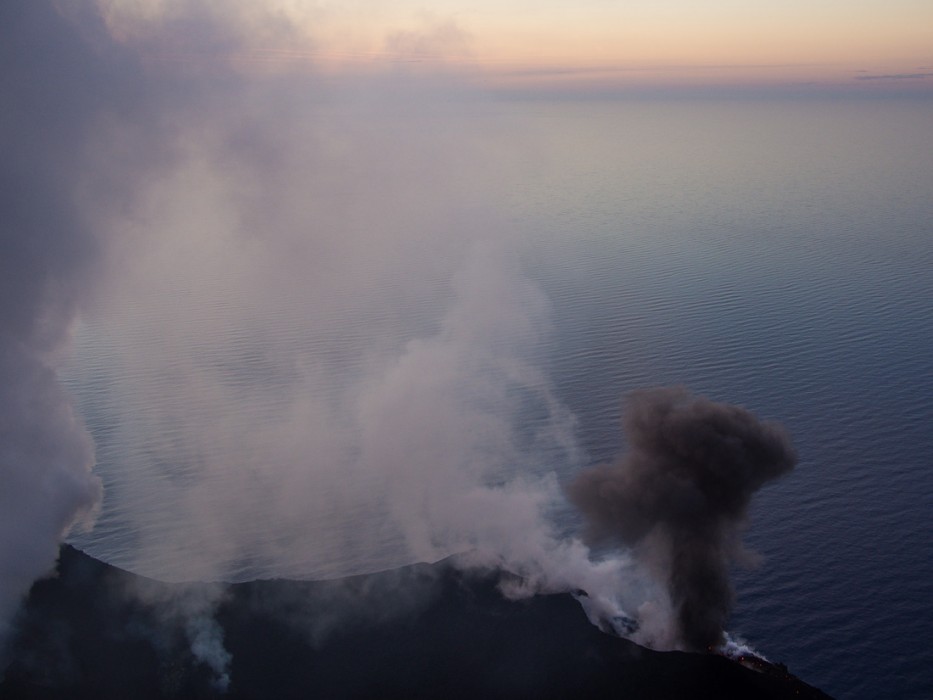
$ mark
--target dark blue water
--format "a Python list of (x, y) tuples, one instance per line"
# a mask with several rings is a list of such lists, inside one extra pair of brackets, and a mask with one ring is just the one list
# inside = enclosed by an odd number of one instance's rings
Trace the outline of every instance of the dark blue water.
[[(680, 383), (715, 400), (736, 403), (788, 427), (800, 456), (795, 472), (756, 495), (745, 540), (762, 558), (758, 567), (735, 571), (737, 599), (730, 629), (807, 681), (840, 698), (930, 698), (933, 690), (933, 429), (933, 104), (921, 101), (670, 101), (494, 104), (483, 113), (486, 173), (473, 187), (509, 217), (509, 247), (548, 299), (551, 330), (529, 352), (562, 403), (575, 414), (577, 439), (589, 463), (608, 459), (625, 447), (618, 420), (624, 394), (639, 387)], [(186, 282), (169, 280), (166, 297), (146, 293), (80, 335), (72, 382), (98, 448), (98, 469), (109, 491), (97, 529), (84, 546), (110, 562), (146, 565), (144, 544), (165, 541), (167, 531), (225, 562), (243, 552), (207, 550), (208, 546), (273, 547), (267, 566), (306, 547), (294, 570), (314, 564), (339, 571), (377, 565), (370, 550), (351, 550), (346, 533), (374, 532), (393, 546), (376, 503), (334, 515), (330, 503), (348, 479), (315, 481), (290, 467), (295, 453), (324, 448), (352, 463), (353, 437), (342, 443), (339, 375), (366, 376), (366, 351), (375, 343), (393, 349), (437, 331), (446, 306), (445, 267), (403, 264), (391, 284), (376, 288), (381, 303), (319, 304), (328, 287), (298, 286), (308, 297), (289, 303), (289, 292), (257, 302), (251, 276), (237, 281), (208, 246), (196, 291), (179, 303)], [(199, 483), (199, 468), (209, 476), (195, 507), (243, 513), (220, 528), (195, 529), (174, 507)], [(292, 478), (280, 493), (262, 471), (271, 445)], [(290, 395), (298, 375), (325, 397), (319, 404)], [(552, 465), (565, 480), (579, 465), (567, 462)], [(172, 317), (179, 307), (186, 309), (182, 327)], [(203, 310), (190, 304), (194, 298), (208, 298)]]
[[(659, 134), (648, 147), (642, 129), (627, 119), (625, 106), (613, 107), (611, 128), (589, 154), (579, 147), (550, 185), (549, 217), (536, 220), (543, 228), (573, 231), (550, 254), (538, 254), (542, 283), (554, 304), (556, 336), (550, 374), (580, 422), (580, 436), (593, 459), (605, 459), (623, 446), (616, 426), (622, 394), (642, 385), (681, 383), (714, 399), (745, 405), (789, 428), (801, 458), (796, 472), (756, 497), (746, 541), (764, 557), (755, 569), (736, 571), (737, 602), (731, 626), (772, 659), (783, 660), (797, 674), (839, 698), (924, 698), (933, 696), (933, 110), (929, 104), (633, 105), (628, 117), (658, 124)], [(593, 108), (589, 120), (610, 119)]]

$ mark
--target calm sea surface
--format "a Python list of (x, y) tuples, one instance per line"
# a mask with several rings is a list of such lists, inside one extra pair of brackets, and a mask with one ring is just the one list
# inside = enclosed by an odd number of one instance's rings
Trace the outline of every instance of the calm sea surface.
[[(520, 265), (548, 299), (551, 331), (528, 349), (529, 361), (544, 372), (558, 399), (576, 416), (576, 437), (588, 463), (608, 459), (625, 446), (617, 423), (623, 395), (638, 387), (680, 383), (714, 399), (740, 404), (789, 428), (801, 458), (795, 473), (757, 494), (745, 540), (763, 556), (759, 567), (735, 572), (738, 599), (730, 626), (769, 657), (838, 698), (933, 698), (933, 244), (933, 103), (918, 101), (672, 101), (516, 102), (488, 107), (491, 140), (519, 134), (508, 160), (491, 185), (511, 225)], [(209, 416), (211, 400), (173, 419), (170, 405), (181, 394), (170, 372), (146, 377), (119, 359), (155, 341), (144, 331), (154, 323), (126, 314), (96, 320), (80, 330), (68, 379), (98, 446), (99, 471), (108, 489), (98, 528), (77, 540), (93, 554), (126, 566), (139, 539), (132, 508), (155, 514), (145, 520), (184, 530), (167, 503), (196, 476), (166, 461), (212, 448), (178, 444), (192, 420), (203, 420), (208, 434), (224, 434)], [(257, 424), (282, 400), (274, 387), (289, 385), (293, 357), (280, 362), (232, 320), (212, 328), (237, 381), (223, 390), (251, 396), (244, 423)], [(303, 329), (301, 309), (283, 307), (275, 318), (264, 314), (263, 347), (302, 344), (312, 356), (365, 372), (368, 359), (347, 346), (387, 314), (353, 317), (336, 308), (318, 326), (346, 321), (337, 341)], [(423, 286), (398, 293), (412, 311), (380, 336), (388, 347), (432, 332), (444, 312), (443, 281), (425, 278)], [(222, 289), (204, 310), (205, 319), (236, 318), (249, 304)], [(343, 528), (361, 527), (378, 503), (343, 515)], [(354, 566), (363, 569), (381, 564), (358, 551)], [(572, 467), (554, 464), (563, 479)], [(210, 337), (194, 323), (196, 339)]]

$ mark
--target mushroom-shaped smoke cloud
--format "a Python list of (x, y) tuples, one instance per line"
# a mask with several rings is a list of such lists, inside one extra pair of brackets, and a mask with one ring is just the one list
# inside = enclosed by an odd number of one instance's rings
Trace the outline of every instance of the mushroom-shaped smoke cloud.
[(687, 649), (704, 650), (721, 644), (733, 594), (729, 579), (729, 564), (743, 553), (739, 535), (752, 495), (765, 483), (792, 470), (797, 457), (784, 430), (776, 424), (760, 421), (747, 410), (695, 396), (682, 388), (661, 388), (636, 391), (629, 398), (623, 421), (631, 449), (614, 463), (601, 465), (580, 474), (567, 488), (569, 497), (586, 516), (591, 539), (598, 541), (613, 541), (632, 546), (641, 560), (665, 583), (675, 611), (677, 640)]

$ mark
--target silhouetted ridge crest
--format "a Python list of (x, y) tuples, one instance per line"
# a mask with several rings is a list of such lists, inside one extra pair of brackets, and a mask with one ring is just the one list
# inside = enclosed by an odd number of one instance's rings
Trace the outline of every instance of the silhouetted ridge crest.
[[(498, 571), (463, 571), (450, 561), (418, 565), (340, 581), (260, 581), (232, 585), (215, 614), (231, 656), (229, 687), (219, 688), (212, 670), (191, 654), (180, 621), (168, 619), (128, 591), (148, 585), (163, 586), (165, 597), (193, 595), (212, 584), (167, 584), (151, 581), (101, 563), (66, 545), (62, 549), (59, 576), (35, 583), (20, 617), (10, 666), (0, 686), (4, 700), (199, 697), (247, 698), (370, 697), (539, 698), (739, 699), (827, 698), (775, 665), (760, 673), (717, 655), (652, 651), (596, 630), (570, 594), (541, 595), (512, 603), (498, 592)], [(379, 606), (385, 614), (376, 616), (374, 607), (315, 637), (309, 625), (332, 614), (336, 601), (345, 606), (354, 596)], [(418, 606), (404, 605), (409, 586), (421, 601)]]

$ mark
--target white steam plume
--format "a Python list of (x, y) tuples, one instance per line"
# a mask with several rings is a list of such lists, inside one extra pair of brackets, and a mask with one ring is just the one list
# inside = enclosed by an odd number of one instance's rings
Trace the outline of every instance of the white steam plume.
[[(468, 98), (455, 76), (393, 73), (335, 86), (309, 69), (266, 74), (229, 59), (257, 37), (293, 37), (295, 29), (274, 24), (235, 2), (227, 15), (215, 3), (176, 4), (153, 23), (105, 3), (112, 34), (151, 58), (196, 36), (207, 53), (180, 51), (177, 62), (149, 62), (149, 77), (158, 87), (152, 109), (162, 126), (157, 143), (173, 160), (138, 186), (136, 204), (116, 216), (107, 208), (95, 222), (107, 238), (110, 267), (100, 283), (95, 311), (87, 315), (72, 376), (86, 410), (109, 426), (98, 447), (109, 494), (102, 521), (86, 547), (138, 572), (170, 579), (230, 580), (263, 576), (328, 577), (377, 570), (473, 548), (475, 565), (495, 565), (520, 575), (506, 590), (511, 596), (583, 588), (593, 619), (608, 619), (641, 605), (656, 593), (623, 555), (595, 561), (586, 546), (556, 530), (549, 516), (564, 503), (556, 475), (579, 464), (571, 417), (556, 399), (540, 364), (548, 332), (548, 302), (522, 269), (523, 242), (489, 183), (490, 170), (500, 171), (523, 141), (503, 132), (490, 107)], [(387, 46), (416, 40), (410, 31), (387, 36)], [(662, 637), (644, 622), (640, 632)]]
[[(88, 443), (69, 420), (47, 361), (74, 316), (74, 299), (95, 301), (85, 311), (69, 376), (88, 420), (99, 427), (97, 453), (107, 492), (98, 529), (80, 544), (116, 564), (169, 580), (236, 580), (261, 576), (328, 577), (373, 571), (473, 548), (475, 565), (496, 565), (521, 576), (506, 587), (509, 596), (583, 588), (585, 608), (601, 624), (626, 624), (622, 609), (639, 611), (639, 636), (660, 647), (665, 644), (666, 597), (622, 555), (596, 559), (584, 545), (556, 530), (549, 515), (563, 503), (556, 474), (579, 464), (571, 418), (556, 399), (540, 364), (548, 329), (547, 301), (521, 268), (525, 245), (491, 183), (523, 140), (500, 131), (494, 108), (470, 97), (453, 73), (408, 75), (404, 70), (337, 83), (307, 66), (267, 73), (235, 59), (252, 40), (295, 37), (296, 28), (242, 3), (178, 2), (150, 26), (117, 2), (102, 2), (111, 35), (94, 34), (94, 59), (120, 78), (120, 66), (146, 65), (129, 82), (147, 87), (133, 109), (115, 110), (66, 134), (82, 154), (69, 161), (50, 151), (56, 175), (47, 200), (83, 204), (60, 212), (53, 223), (89, 221), (76, 238), (50, 238), (55, 256), (42, 288), (27, 288), (28, 325), (56, 330), (53, 343), (31, 346), (33, 335), (17, 329), (3, 372), (29, 379), (51, 403), (41, 410), (67, 458), (72, 481), (58, 476), (23, 489), (33, 499), (48, 482), (74, 489), (80, 497), (57, 510), (43, 544), (47, 569), (60, 535), (94, 503), (96, 483), (87, 473)], [(210, 665), (222, 685), (228, 662), (209, 606), (185, 609), (193, 654)], [(15, 262), (16, 269), (47, 259), (29, 247)], [(395, 32), (386, 42), (400, 50), (421, 40)], [(92, 275), (78, 260), (95, 260), (93, 296), (86, 289)], [(35, 567), (17, 583), (18, 596), (42, 567)], [(21, 416), (16, 393), (3, 404)], [(193, 37), (208, 51), (183, 50)], [(89, 161), (95, 176), (78, 177)], [(18, 153), (23, 172), (31, 152)]]
[(148, 632), (155, 649), (170, 652), (174, 645), (174, 633), (181, 631), (195, 661), (205, 665), (212, 673), (211, 683), (215, 690), (223, 693), (229, 689), (232, 656), (224, 645), (224, 631), (214, 617), (218, 607), (227, 599), (226, 585), (215, 583), (179, 584), (167, 586), (163, 583), (139, 577), (124, 593), (151, 606), (159, 624)]

